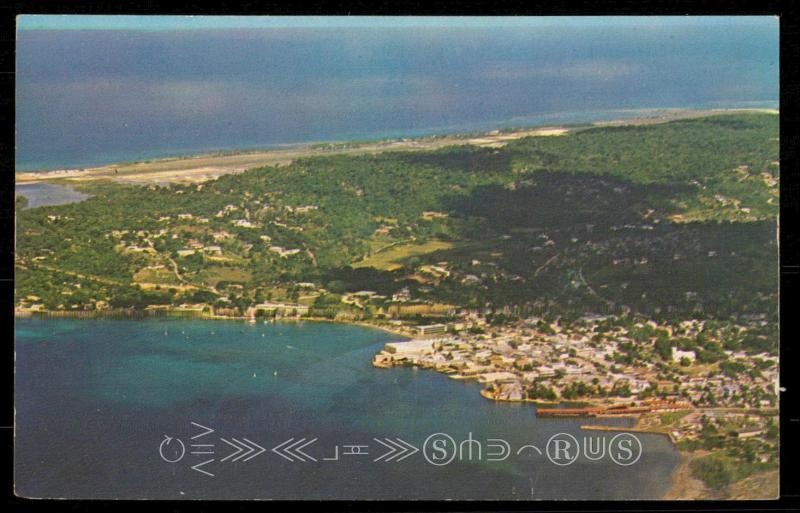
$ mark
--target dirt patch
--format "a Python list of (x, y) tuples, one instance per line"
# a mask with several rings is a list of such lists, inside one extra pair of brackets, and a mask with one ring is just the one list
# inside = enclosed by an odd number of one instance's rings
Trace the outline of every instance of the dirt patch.
[(672, 486), (662, 498), (666, 500), (676, 500), (721, 499), (723, 494), (710, 489), (700, 480), (692, 476), (691, 463), (694, 460), (706, 456), (711, 453), (704, 451), (700, 451), (690, 452), (680, 451), (680, 463), (673, 473), (672, 478)]

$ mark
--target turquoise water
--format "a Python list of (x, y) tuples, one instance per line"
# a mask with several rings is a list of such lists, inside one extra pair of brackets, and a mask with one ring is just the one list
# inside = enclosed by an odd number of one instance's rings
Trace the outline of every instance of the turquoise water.
[[(642, 435), (642, 459), (627, 468), (605, 459), (594, 462), (580, 456), (571, 466), (557, 466), (532, 451), (515, 454), (523, 445), (532, 444), (544, 450), (550, 437), (562, 431), (582, 438), (581, 420), (538, 419), (532, 405), (496, 403), (480, 398), (478, 384), (451, 380), (435, 372), (407, 368), (375, 369), (369, 361), (385, 342), (398, 338), (378, 330), (329, 323), (250, 324), (218, 321), (134, 321), (21, 319), (16, 321), (16, 416), (15, 479), (17, 492), (30, 497), (106, 498), (459, 499), (656, 499), (666, 491), (678, 459), (668, 440), (658, 435)], [(399, 438), (421, 449), (427, 437), (437, 432), (451, 435), (454, 440), (500, 438), (509, 442), (513, 454), (503, 461), (457, 459), (448, 465), (434, 466), (419, 451), (399, 462), (372, 461), (387, 450), (374, 439)], [(163, 461), (158, 450), (165, 436), (179, 438), (188, 449), (191, 443), (213, 442), (212, 455), (185, 454), (176, 464)], [(269, 450), (290, 438), (317, 439), (303, 450), (318, 461), (290, 462)], [(253, 441), (268, 450), (247, 461), (220, 461), (235, 450), (219, 438)], [(367, 455), (345, 455), (347, 445), (366, 445)], [(164, 446), (167, 460), (178, 456), (176, 441)], [(215, 475), (208, 476), (190, 467), (209, 459), (214, 460), (200, 467)], [(216, 430), (191, 442), (203, 430), (190, 422)]]

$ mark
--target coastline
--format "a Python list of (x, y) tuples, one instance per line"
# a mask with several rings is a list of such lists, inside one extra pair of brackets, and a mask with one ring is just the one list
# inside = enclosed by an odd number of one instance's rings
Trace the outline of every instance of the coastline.
[[(14, 319), (28, 318), (49, 319), (69, 318), (74, 319), (98, 319), (121, 320), (125, 319), (142, 320), (147, 319), (204, 320), (248, 322), (253, 318), (215, 315), (189, 316), (181, 315), (151, 315), (144, 311), (119, 311), (103, 313), (94, 311), (37, 311), (33, 312), (14, 310)], [(392, 327), (369, 323), (362, 321), (354, 321), (316, 317), (285, 317), (269, 321), (260, 321), (265, 323), (278, 322), (294, 323), (305, 322), (312, 322), (350, 325), (376, 329), (401, 337), (405, 340), (413, 339), (413, 335)]]
[[(276, 322), (313, 322), (337, 324), (358, 326), (368, 328), (376, 329), (402, 337), (406, 340), (413, 338), (413, 336), (400, 330), (385, 326), (359, 321), (351, 321), (331, 319), (322, 317), (302, 317), (300, 318), (286, 318), (276, 319)], [(247, 320), (247, 318), (231, 318), (231, 320)]]
[(705, 456), (710, 453), (703, 451), (699, 451), (691, 452), (682, 450), (678, 450), (680, 461), (671, 475), (672, 484), (662, 497), (663, 500), (709, 500), (722, 499), (721, 494), (715, 492), (711, 490), (700, 480), (692, 476), (691, 464), (695, 459)]
[[(584, 424), (579, 426), (581, 430), (594, 431), (653, 434), (666, 437), (679, 456), (679, 462), (672, 471), (668, 488), (660, 498), (664, 500), (709, 500), (731, 498), (749, 499), (758, 498), (774, 498), (777, 494), (770, 495), (777, 481), (774, 477), (775, 471), (758, 472), (718, 489), (712, 489), (702, 480), (695, 477), (696, 471), (692, 462), (713, 453), (702, 450), (688, 451), (677, 445), (682, 435), (673, 433), (675, 421), (682, 419), (660, 420), (662, 415), (678, 412), (706, 414), (706, 408), (693, 406), (687, 402), (650, 399), (641, 400), (637, 403), (629, 399), (616, 402), (598, 398), (586, 398), (578, 400), (569, 400), (544, 401), (523, 396), (497, 395), (489, 387), (478, 391), (482, 397), (493, 402), (520, 403), (532, 403), (537, 407), (536, 416), (549, 416), (579, 419), (629, 418), (634, 421), (629, 425), (610, 426), (603, 424)], [(399, 349), (386, 353), (401, 355), (393, 361), (390, 356), (380, 359), (376, 357), (373, 361), (374, 367), (387, 368), (395, 366), (409, 366), (443, 373), (453, 380), (480, 380), (481, 374), (462, 374), (427, 360), (415, 360)], [(657, 423), (652, 422), (655, 418), (659, 419)], [(548, 405), (552, 408), (541, 408)]]
[(581, 430), (657, 434), (665, 436), (679, 455), (679, 462), (673, 470), (670, 477), (671, 481), (670, 486), (659, 499), (664, 500), (711, 500), (723, 498), (708, 488), (703, 482), (692, 475), (691, 462), (697, 458), (705, 456), (710, 453), (701, 450), (693, 452), (679, 449), (673, 436), (668, 432), (650, 428), (639, 428), (639, 418), (636, 423), (632, 426), (581, 425)]
[[(702, 482), (692, 477), (691, 462), (701, 455), (697, 452), (687, 452), (679, 449), (668, 433), (636, 427), (639, 419), (631, 429), (617, 429), (622, 431), (659, 433), (669, 437), (680, 456), (680, 461), (673, 473), (671, 488), (664, 494), (665, 499), (708, 499), (730, 492), (709, 490)], [(215, 178), (224, 174), (242, 172), (251, 168), (235, 168), (209, 171), (208, 166), (186, 170), (148, 171), (140, 170), (117, 179), (106, 175), (76, 175), (72, 178), (60, 176), (21, 183), (49, 183), (45, 180), (72, 185), (78, 185), (94, 180), (107, 179), (135, 183), (141, 178), (146, 182), (155, 183), (188, 172), (188, 181), (192, 183)], [(638, 120), (628, 119), (567, 128), (541, 128), (539, 134), (529, 131), (508, 132), (467, 139), (441, 137), (430, 139), (439, 144), (474, 144), (489, 148), (504, 144), (516, 138), (534, 135), (545, 136), (556, 136), (596, 126), (606, 126), (647, 125), (687, 118), (675, 117), (668, 119), (642, 118)], [(323, 322), (339, 324), (347, 324), (380, 330), (401, 337), (403, 341), (416, 338), (402, 328), (349, 319), (333, 319), (325, 317), (286, 317), (273, 320), (263, 320), (264, 323), (287, 322)], [(57, 311), (53, 312), (41, 312), (43, 318), (49, 316), (55, 318), (148, 318), (152, 315), (147, 312), (121, 312)], [(363, 146), (343, 148), (342, 152), (371, 152), (396, 151), (406, 149), (410, 151), (432, 149), (423, 145), (413, 146), (423, 139), (401, 142), (408, 146), (394, 147), (384, 141), (377, 143), (367, 143)], [(254, 155), (245, 151), (240, 154), (162, 159), (153, 163), (188, 163), (194, 165), (196, 159), (211, 158), (228, 159)], [(235, 316), (198, 315), (194, 316), (166, 315), (166, 318), (210, 320), (225, 320), (255, 322), (252, 318)], [(566, 404), (561, 402), (545, 402), (527, 399), (513, 399), (494, 397), (482, 390), (480, 395), (496, 402), (526, 402), (538, 405), (559, 406)], [(764, 111), (770, 109), (723, 109), (715, 114), (746, 111)], [(715, 115), (707, 111), (692, 111), (691, 117)], [(448, 375), (453, 379), (475, 379), (470, 376)], [(334, 151), (328, 152), (320, 151), (319, 155), (338, 154)], [(305, 150), (314, 151), (319, 149), (308, 146)], [(603, 428), (587, 426), (589, 430)], [(280, 150), (265, 152), (273, 154)], [(287, 151), (300, 151), (295, 148)]]
[(55, 181), (63, 183), (78, 184), (102, 180), (136, 184), (201, 183), (228, 174), (235, 174), (259, 167), (287, 165), (300, 158), (349, 154), (371, 154), (389, 151), (408, 151), (431, 150), (454, 145), (471, 145), (488, 148), (500, 147), (516, 139), (532, 136), (553, 137), (591, 128), (648, 125), (715, 115), (754, 112), (778, 113), (778, 109), (746, 108), (693, 109), (689, 108), (651, 108), (647, 109), (632, 109), (633, 117), (576, 123), (537, 124), (524, 127), (461, 132), (454, 128), (453, 132), (413, 137), (397, 137), (371, 141), (341, 141), (301, 143), (268, 149), (248, 149), (197, 153), (192, 155), (113, 163), (83, 168), (59, 169), (32, 171), (15, 171), (15, 181), (20, 185)]
[(679, 450), (680, 460), (678, 465), (672, 474), (672, 485), (662, 497), (663, 500), (776, 500), (780, 497), (779, 470), (769, 470), (752, 474), (744, 478), (729, 484), (720, 489), (711, 489), (704, 483), (692, 475), (691, 463), (695, 460), (710, 455), (710, 451), (700, 450), (692, 452)]
[[(631, 426), (608, 426), (600, 424), (588, 424), (579, 426), (581, 430), (594, 431), (608, 431), (659, 434), (667, 437), (679, 456), (679, 461), (671, 474), (671, 484), (660, 498), (662, 500), (721, 500), (737, 498), (774, 499), (777, 495), (772, 495), (772, 486), (777, 478), (772, 475), (778, 471), (755, 474), (731, 484), (720, 490), (712, 490), (701, 481), (693, 476), (692, 461), (712, 453), (704, 450), (688, 451), (678, 448), (675, 440), (669, 432), (640, 426), (641, 415), (613, 415), (613, 417), (634, 417), (637, 421)], [(231, 321), (252, 323), (255, 319), (247, 317), (219, 316), (206, 315), (198, 316), (166, 315), (152, 315), (142, 311), (109, 312), (113, 315), (106, 315), (96, 312), (43, 311), (35, 312), (15, 310), (15, 318), (37, 318), (42, 320), (63, 318), (84, 319), (149, 319), (198, 320)], [(285, 323), (301, 323), (305, 322), (349, 325), (380, 330), (402, 338), (400, 342), (414, 340), (414, 336), (396, 328), (355, 320), (332, 319), (321, 317), (286, 317), (261, 322), (266, 324)], [(530, 403), (537, 407), (558, 407), (593, 404), (593, 401), (546, 401), (528, 398), (517, 400), (499, 399), (481, 389), (480, 396), (495, 402), (520, 403)], [(463, 376), (455, 379), (472, 380), (473, 376)], [(592, 418), (591, 415), (572, 418)], [(607, 415), (595, 415), (600, 419)]]

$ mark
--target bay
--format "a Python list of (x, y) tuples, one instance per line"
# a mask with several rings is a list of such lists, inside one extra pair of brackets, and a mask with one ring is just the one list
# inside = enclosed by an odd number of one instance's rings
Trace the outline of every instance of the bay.
[[(581, 456), (571, 465), (557, 466), (525, 445), (545, 451), (549, 439), (557, 433), (571, 434), (579, 440), (589, 433), (579, 429), (588, 419), (537, 419), (533, 405), (490, 402), (480, 396), (477, 383), (452, 380), (436, 372), (408, 368), (376, 369), (370, 359), (386, 342), (399, 339), (393, 334), (358, 326), (309, 322), (253, 325), (235, 321), (16, 319), (16, 393), (15, 489), (26, 497), (192, 499), (658, 499), (668, 488), (679, 457), (665, 436), (638, 434), (644, 450), (635, 465), (619, 466), (607, 457), (595, 462)], [(481, 457), (466, 458), (464, 453), (446, 465), (433, 465), (425, 458), (424, 441), (439, 432), (460, 443), (470, 437), (483, 445)], [(373, 461), (389, 450), (377, 440), (404, 440), (419, 450), (400, 461)], [(289, 461), (278, 454), (281, 444), (290, 439), (314, 441), (302, 449), (311, 459)], [(504, 439), (512, 450), (504, 461), (487, 461), (487, 439)], [(266, 449), (252, 458), (227, 457), (246, 440)], [(178, 438), (187, 450), (178, 463), (164, 461), (178, 455)], [(368, 454), (344, 454), (360, 444)], [(590, 434), (610, 439), (615, 433)], [(192, 448), (201, 442), (214, 447)], [(627, 423), (623, 418), (603, 423)]]

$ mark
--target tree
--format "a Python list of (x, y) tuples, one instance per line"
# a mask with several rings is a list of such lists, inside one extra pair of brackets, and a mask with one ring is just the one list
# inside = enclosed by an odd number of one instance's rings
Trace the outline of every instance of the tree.
[(655, 343), (654, 348), (655, 352), (664, 360), (667, 361), (671, 360), (672, 356), (672, 346), (669, 340), (662, 338), (658, 338)]

